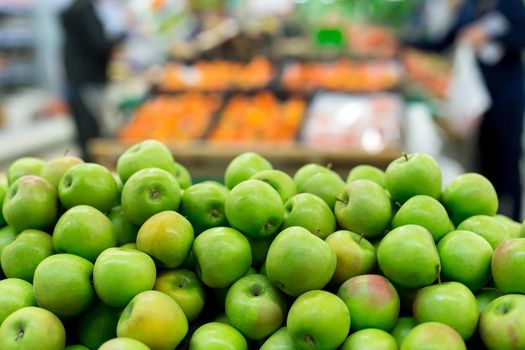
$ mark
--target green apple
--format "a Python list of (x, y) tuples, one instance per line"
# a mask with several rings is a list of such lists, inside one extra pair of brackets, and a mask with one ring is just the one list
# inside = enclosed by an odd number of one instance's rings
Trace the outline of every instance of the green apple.
[(55, 188), (51, 184), (41, 177), (33, 175), (27, 175), (17, 179), (10, 186), (4, 200), (2, 210), (5, 221), (18, 232), (30, 228), (45, 230), (55, 224), (57, 217), (58, 205), (57, 194)]
[(406, 288), (417, 288), (429, 285), (435, 281), (438, 277), (440, 269), (440, 260), (437, 249), (431, 234), (428, 230), (421, 226), (417, 225), (405, 225), (396, 228), (389, 232), (382, 240), (377, 250), (377, 257), (379, 266), (387, 278), (394, 283)]
[(138, 250), (118, 248), (108, 248), (99, 255), (95, 262), (93, 272), (93, 283), (97, 296), (107, 305), (117, 308), (122, 308), (126, 306), (134, 296), (143, 291), (150, 290), (153, 288), (156, 278), (156, 270), (155, 263), (149, 255)]
[(293, 177), (297, 189), (301, 189), (306, 181), (316, 174), (319, 173), (329, 173), (332, 171), (327, 167), (314, 163), (310, 163), (303, 166), (297, 170)]
[(38, 305), (52, 312), (60, 317), (69, 317), (78, 315), (87, 310), (93, 302), (95, 297), (95, 292), (91, 284), (93, 265), (91, 262), (79, 256), (68, 254), (55, 254), (44, 259), (37, 267), (35, 271), (33, 283), (35, 295)]
[(89, 205), (99, 210), (104, 213), (108, 211), (114, 206), (118, 194), (117, 185), (111, 172), (106, 168), (98, 164), (92, 163), (82, 163), (73, 166), (67, 170), (59, 181), (58, 190), (58, 196), (63, 206), (68, 209), (78, 205)]
[(340, 298), (333, 294), (326, 291), (318, 290), (313, 290), (304, 293), (295, 300), (290, 308), (287, 319), (287, 327), (289, 335), (292, 340), (294, 345), (297, 350), (324, 349), (336, 349), (345, 341), (350, 329), (351, 319), (346, 305)]
[(194, 241), (192, 249), (197, 274), (205, 285), (212, 288), (223, 288), (229, 286), (234, 282), (245, 275), (251, 266), (252, 258), (250, 245), (246, 237), (236, 230), (232, 228), (224, 227), (215, 227), (202, 232)]
[(0, 180), (0, 227), (4, 226), (6, 223), (5, 219), (2, 212), (2, 209), (5, 196), (8, 190), (7, 182), (3, 180)]
[(94, 262), (100, 253), (106, 249), (115, 246), (117, 242), (117, 238), (111, 222), (108, 217), (98, 210), (90, 206), (84, 205), (80, 205), (67, 210), (59, 219), (54, 229), (53, 236), (53, 242), (54, 248), (57, 253), (68, 253), (77, 255), (90, 261)]
[[(9, 226), (5, 226), (1, 228), (0, 229), (0, 262), (1, 260), (2, 253), (4, 248), (12, 242), (16, 238), (17, 234), (13, 227)], [(0, 280), (3, 276), (3, 272), (0, 263)]]
[(227, 188), (221, 184), (211, 181), (205, 181), (205, 182), (192, 185), (183, 192), (180, 204), (180, 212), (189, 220), (197, 234), (209, 228), (228, 225), (225, 212), (225, 202), (229, 192)]
[(150, 348), (143, 343), (139, 341), (132, 338), (118, 337), (119, 338), (114, 338), (107, 341), (100, 346), (97, 350), (150, 350)]
[(286, 229), (280, 232), (273, 241), (268, 252), (266, 263), (266, 272), (270, 281), (280, 289), (287, 294), (296, 297), (309, 290), (322, 289), (331, 279), (335, 271), (337, 258), (335, 253), (326, 242), (312, 234), (307, 230), (301, 227), (295, 226)]
[(417, 322), (414, 317), (406, 316), (404, 317), (399, 317), (395, 325), (390, 331), (390, 334), (394, 337), (399, 347), (406, 336), (417, 324)]
[(300, 192), (313, 194), (325, 201), (328, 206), (333, 210), (336, 201), (336, 197), (340, 194), (345, 187), (345, 183), (337, 173), (331, 171), (329, 172), (323, 172), (315, 174), (306, 181), (300, 189), (299, 187)]
[(289, 335), (286, 327), (282, 327), (276, 331), (264, 342), (260, 348), (260, 350), (295, 350), (292, 340)]
[(127, 220), (124, 214), (123, 208), (119, 205), (112, 208), (107, 216), (111, 221), (113, 225), (114, 230), (117, 237), (117, 245), (121, 246), (128, 243), (135, 243), (138, 232), (139, 227), (138, 227)]
[(336, 230), (336, 222), (334, 214), (328, 205), (320, 198), (315, 195), (308, 193), (299, 193), (288, 199), (284, 206), (284, 218), (282, 226), (283, 229), (294, 226), (299, 226), (305, 228), (322, 239), (324, 239)]
[(337, 223), (344, 229), (349, 230), (363, 235), (367, 238), (374, 238), (383, 235), (390, 223), (392, 216), (392, 208), (390, 199), (386, 191), (376, 183), (369, 180), (358, 180), (348, 183), (339, 196), (334, 210)]
[(177, 210), (179, 206), (181, 195), (180, 187), (175, 177), (166, 171), (158, 168), (145, 168), (134, 173), (123, 186), (121, 201), (125, 216), (132, 224), (141, 225), (151, 216), (162, 211), (169, 210)]
[(441, 273), (445, 279), (462, 283), (474, 292), (483, 287), (491, 279), (491, 264), (493, 253), (493, 249), (485, 239), (473, 232), (464, 230), (456, 230), (447, 234), (438, 242), (437, 247), (441, 262)]
[(284, 217), (284, 205), (277, 191), (267, 183), (259, 180), (247, 180), (240, 183), (233, 188), (228, 195), (225, 202), (225, 212), (229, 223), (234, 228), (253, 238), (263, 238), (271, 236), (279, 229)]
[(482, 341), (489, 350), (512, 349), (521, 349), (525, 348), (525, 334), (523, 331), (525, 328), (525, 295), (517, 294), (508, 294), (495, 299), (487, 305), (481, 314), (479, 322), (479, 330)]
[(0, 327), (0, 349), (5, 350), (37, 349), (41, 350), (61, 350), (65, 348), (66, 333), (63, 325), (59, 319), (50, 311), (40, 308), (32, 306), (28, 306), (20, 309), (14, 312), (6, 318)]
[(368, 328), (375, 328), (389, 331), (394, 325), (398, 319), (400, 308), (400, 300), (396, 290), (392, 284), (384, 277), (380, 275), (369, 274), (352, 277), (341, 285), (337, 294), (346, 304), (352, 318), (352, 330), (356, 331)]
[(295, 183), (291, 177), (283, 171), (277, 170), (265, 170), (258, 172), (251, 177), (251, 179), (264, 181), (274, 188), (280, 196), (283, 203), (287, 202), (286, 201), (297, 193), (297, 189)]
[(17, 179), (27, 175), (34, 175), (39, 176), (41, 175), (41, 171), (45, 163), (46, 162), (42, 159), (34, 157), (24, 157), (20, 158), (11, 163), (7, 170), (7, 180), (9, 185), (13, 184)]
[(501, 291), (495, 288), (487, 287), (480, 289), (476, 294), (475, 294), (479, 312), (481, 316), (481, 314), (487, 305), (495, 299), (503, 295), (504, 295)]
[(6, 318), (8, 316), (15, 311), (24, 307), (31, 306), (36, 306), (36, 300), (34, 295), (33, 286), (27, 281), (16, 278), (10, 278), (6, 279), (0, 280), (0, 326)]
[(343, 350), (397, 350), (398, 346), (394, 337), (385, 331), (380, 329), (375, 329), (371, 328), (369, 329), (364, 329), (356, 332), (350, 335), (345, 341), (340, 349)]
[(174, 161), (174, 167), (175, 171), (174, 175), (178, 182), (182, 190), (183, 189), (184, 190), (188, 188), (192, 185), (192, 180), (191, 175), (185, 166), (176, 161)]
[(338, 287), (344, 282), (353, 277), (359, 275), (367, 274), (373, 271), (376, 264), (376, 249), (370, 242), (356, 233), (344, 230), (340, 230), (333, 233), (328, 236), (325, 241), (332, 249), (335, 253), (337, 258), (336, 268), (331, 280), (332, 284)]
[(161, 142), (154, 140), (145, 140), (130, 147), (123, 153), (119, 157), (117, 161), (117, 172), (123, 183), (125, 184), (130, 177), (136, 172), (142, 169), (149, 168), (159, 168), (164, 170), (175, 176), (175, 164), (170, 150)]
[(16, 239), (4, 248), (0, 260), (2, 269), (6, 277), (11, 277), (23, 279), (31, 283), (33, 279), (34, 272), (38, 264), (44, 259), (54, 253), (52, 237), (45, 232), (32, 229), (28, 229), (21, 232)]
[(103, 343), (112, 338), (116, 337), (116, 329), (121, 310), (109, 306), (99, 301), (78, 317), (75, 323), (79, 341), (84, 345), (91, 349), (98, 349)]
[(381, 169), (375, 166), (364, 164), (353, 167), (350, 171), (347, 176), (346, 181), (348, 183), (355, 180), (366, 179), (375, 182), (382, 187), (386, 188), (385, 176), (385, 172)]
[(448, 212), (454, 224), (458, 225), (463, 221), (468, 218), (475, 215), (483, 215), (492, 216), (496, 214), (498, 207), (498, 196), (493, 186), (489, 180), (482, 175), (475, 173), (467, 173), (459, 176), (452, 180), (446, 187), (443, 192), (441, 200)]
[(496, 214), (494, 217), (501, 222), (507, 226), (507, 230), (509, 231), (511, 238), (520, 238), (521, 236), (521, 228), (522, 224), (518, 222), (515, 221), (509, 217), (505, 215), (501, 214)]
[(425, 227), (432, 235), (435, 242), (437, 242), (447, 233), (453, 230), (454, 226), (449, 218), (445, 208), (443, 206), (439, 201), (432, 197), (424, 195), (416, 195), (407, 200), (399, 209), (394, 216), (392, 220), (392, 227), (394, 228), (409, 224), (415, 224)]
[(238, 184), (248, 179), (258, 172), (265, 170), (269, 170), (273, 169), (271, 163), (259, 154), (252, 152), (245, 152), (234, 158), (228, 165), (225, 171), (224, 178), (224, 183), (229, 189), (233, 189)]
[(492, 216), (482, 215), (475, 215), (466, 219), (457, 226), (457, 230), (466, 230), (474, 232), (487, 240), (493, 249), (496, 249), (499, 244), (508, 238), (512, 238), (511, 233), (506, 225), (499, 220)]
[(205, 303), (205, 291), (203, 285), (194, 272), (183, 268), (179, 268), (174, 270), (166, 270), (159, 273), (154, 285), (154, 289), (164, 293), (173, 298), (179, 305), (183, 311), (187, 319), (190, 323), (197, 319), (204, 309)]
[(236, 281), (229, 289), (226, 296), (225, 305), (225, 310), (229, 323), (243, 334), (247, 339), (254, 340), (260, 340), (267, 337), (279, 328), (282, 324), (286, 315), (286, 301), (281, 291), (271, 283), (266, 276), (258, 274), (246, 276)]
[(158, 266), (168, 268), (175, 268), (180, 266), (187, 257), (191, 249), (194, 238), (193, 228), (188, 220), (178, 213), (174, 211), (166, 210), (153, 215), (143, 224), (139, 230), (136, 243), (137, 249), (150, 255), (155, 261)]
[(73, 166), (79, 164), (84, 163), (83, 159), (73, 156), (66, 156), (68, 155), (54, 158), (45, 163), (41, 169), (40, 176), (47, 180), (47, 181), (57, 189), (59, 184), (60, 180), (66, 171)]
[(247, 237), (249, 242), (252, 254), (252, 266), (258, 267), (258, 268), (262, 266), (267, 256), (268, 251), (273, 240), (273, 237), (269, 237), (262, 239), (255, 239)]
[(89, 348), (83, 345), (79, 344), (75, 344), (71, 345), (67, 345), (64, 349), (65, 350), (90, 350)]
[(454, 329), (466, 340), (473, 335), (477, 325), (479, 314), (477, 303), (474, 294), (464, 285), (458, 282), (446, 282), (440, 284), (428, 286), (419, 290), (414, 301), (413, 308), (413, 314), (418, 323), (429, 322), (440, 322), (446, 324)]
[(183, 311), (180, 307), (170, 296), (158, 291), (144, 291), (135, 296), (126, 307), (122, 313), (118, 322), (117, 329), (117, 337), (129, 337), (140, 341), (152, 349), (167, 350), (173, 350), (178, 344), (182, 342), (188, 331), (188, 323)]
[(212, 322), (201, 325), (192, 335), (189, 344), (189, 350), (247, 350), (248, 346), (247, 342), (240, 332), (230, 325), (218, 322)]
[(442, 176), (440, 166), (430, 155), (421, 153), (416, 153), (412, 154), (406, 154), (394, 160), (390, 163), (385, 171), (385, 180), (386, 188), (391, 195), (392, 201), (402, 204), (410, 198), (416, 195), (426, 195), (437, 199), (440, 198), (442, 186)]
[(515, 293), (525, 293), (525, 238), (512, 238), (502, 242), (496, 249), (494, 252), (491, 265), (492, 269), (492, 274), (496, 287), (502, 292), (506, 294)]
[(420, 349), (431, 350), (467, 350), (465, 343), (459, 334), (452, 328), (443, 323), (435, 322), (425, 322), (414, 327), (405, 337), (400, 346), (400, 350), (416, 350)]

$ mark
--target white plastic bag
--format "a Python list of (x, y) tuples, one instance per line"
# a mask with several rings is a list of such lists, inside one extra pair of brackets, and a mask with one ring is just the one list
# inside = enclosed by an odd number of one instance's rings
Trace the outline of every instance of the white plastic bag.
[(445, 106), (444, 112), (444, 116), (451, 130), (459, 136), (464, 137), (470, 135), (476, 128), (482, 115), (491, 107), (491, 99), (480, 71), (474, 50), (470, 44), (466, 42), (460, 42), (456, 47), (453, 59), (452, 75), (449, 87), (448, 96)]

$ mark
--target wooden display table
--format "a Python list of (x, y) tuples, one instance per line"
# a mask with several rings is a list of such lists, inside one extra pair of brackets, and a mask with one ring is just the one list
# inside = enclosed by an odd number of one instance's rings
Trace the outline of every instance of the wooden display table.
[[(402, 152), (401, 147), (386, 149), (376, 153), (371, 153), (361, 149), (326, 149), (314, 148), (294, 143), (229, 143), (207, 142), (165, 142), (177, 161), (186, 166), (195, 179), (221, 179), (228, 164), (234, 157), (243, 152), (252, 151), (259, 153), (270, 161), (276, 169), (282, 170), (292, 175), (301, 166), (308, 163), (316, 163), (324, 165), (330, 164), (333, 170), (345, 178), (350, 168), (359, 164), (370, 164), (384, 168), (394, 159), (400, 156)], [(118, 158), (132, 143), (125, 142), (113, 139), (96, 139), (91, 141), (89, 148), (94, 161), (114, 170)]]

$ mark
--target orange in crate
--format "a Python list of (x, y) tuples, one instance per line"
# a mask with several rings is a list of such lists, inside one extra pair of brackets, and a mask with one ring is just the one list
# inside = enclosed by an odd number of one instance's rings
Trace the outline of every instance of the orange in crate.
[(296, 97), (281, 102), (270, 92), (264, 91), (256, 94), (252, 97), (241, 95), (237, 95), (231, 98), (225, 107), (218, 124), (209, 137), (210, 141), (290, 141), (294, 140), (306, 110), (306, 104), (303, 99)]
[(178, 140), (178, 141), (189, 140), (194, 140), (202, 137), (209, 125), (214, 114), (220, 106), (221, 100), (220, 96), (216, 95), (206, 95), (198, 93), (188, 93), (178, 96), (158, 96), (145, 102), (136, 112), (130, 122), (121, 129), (119, 137), (124, 140), (134, 141), (151, 138), (163, 141)]

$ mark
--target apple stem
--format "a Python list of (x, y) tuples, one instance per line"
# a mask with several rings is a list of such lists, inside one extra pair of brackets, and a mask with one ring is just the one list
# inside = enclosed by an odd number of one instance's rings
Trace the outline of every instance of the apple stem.
[(22, 328), (17, 334), (16, 339), (15, 337), (15, 341), (17, 341), (21, 339), (24, 335), (24, 331)]
[(315, 230), (315, 234), (318, 238), (320, 235), (320, 230), (321, 232), (320, 228), (318, 228)]
[(360, 244), (358, 243), (362, 243), (361, 242), (364, 237), (365, 233), (363, 232), (360, 236), (360, 237), (357, 243)]
[(69, 154), (70, 150), (69, 148), (66, 148), (64, 152), (64, 156), (67, 156)]
[(338, 197), (335, 197), (335, 200), (341, 202), (345, 204), (348, 204), (348, 201), (346, 201)]
[(437, 274), (438, 284), (441, 284), (442, 283), (440, 274), (441, 272), (441, 266), (439, 265), (437, 265), (436, 268), (438, 275)]
[(404, 157), (407, 162), (409, 160), (408, 155), (404, 152), (402, 152), (402, 154)]
[(332, 169), (333, 165), (332, 163), (327, 163), (326, 168), (331, 169)]

